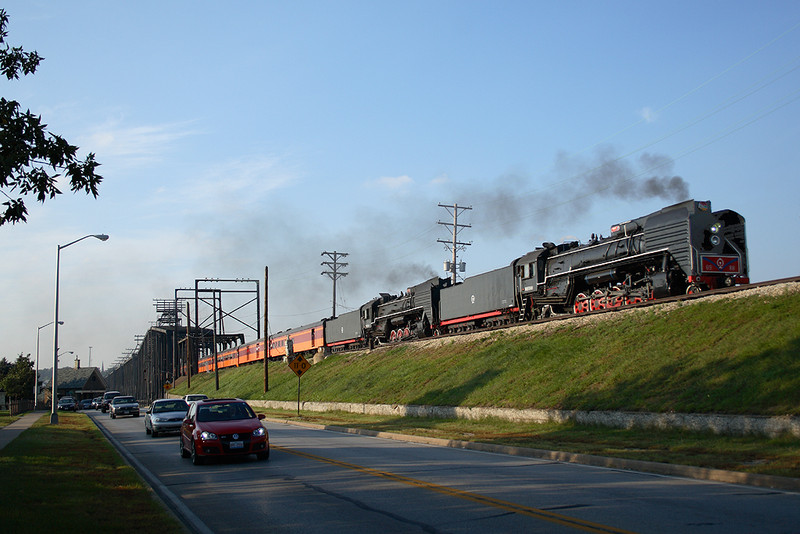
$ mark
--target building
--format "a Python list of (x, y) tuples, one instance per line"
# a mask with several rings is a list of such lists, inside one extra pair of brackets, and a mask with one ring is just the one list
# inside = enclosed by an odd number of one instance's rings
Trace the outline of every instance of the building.
[(57, 373), (58, 381), (57, 393), (56, 398), (60, 398), (65, 395), (72, 396), (76, 401), (88, 398), (93, 398), (102, 395), (107, 389), (107, 385), (98, 368), (94, 367), (86, 368), (59, 368)]

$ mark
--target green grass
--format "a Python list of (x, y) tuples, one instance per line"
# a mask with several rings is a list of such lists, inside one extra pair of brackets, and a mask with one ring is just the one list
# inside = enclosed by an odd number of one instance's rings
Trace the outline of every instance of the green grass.
[[(562, 323), (538, 331), (506, 330), (473, 341), (447, 340), (438, 347), (416, 344), (329, 357), (304, 374), (301, 380), (302, 400), (392, 404), (417, 404), (524, 408), (778, 415), (800, 415), (800, 292), (772, 298), (750, 297), (712, 303), (700, 302), (681, 306), (667, 314), (660, 307), (615, 314), (590, 324)], [(221, 371), (219, 392), (215, 390), (213, 372), (192, 377), (192, 391), (251, 399), (296, 400), (298, 379), (284, 363), (269, 364), (269, 392), (264, 393), (262, 364)], [(183, 394), (189, 390), (183, 380), (172, 393)]]
[(3, 497), (0, 501), (0, 523), (4, 532), (94, 532), (135, 533), (149, 530), (151, 525), (158, 525), (158, 532), (183, 532), (182, 526), (162, 506), (132, 468), (126, 464), (85, 414), (61, 413), (58, 425), (50, 425), (47, 414), (0, 451), (0, 487), (4, 488)]
[(19, 415), (15, 416), (11, 416), (9, 410), (0, 410), (0, 428), (8, 425), (19, 419), (20, 417)]
[[(488, 407), (773, 415), (800, 415), (800, 292), (785, 292), (773, 298), (755, 295), (713, 302), (697, 301), (676, 305), (670, 311), (661, 306), (606, 315), (597, 321), (551, 323), (544, 328), (497, 331), (479, 339), (452, 338), (437, 344), (413, 344), (356, 353), (334, 355), (315, 365), (299, 379), (301, 401)], [(415, 418), (366, 418), (352, 414), (303, 414), (303, 419), (320, 422), (477, 441), (788, 476), (800, 477), (800, 439), (788, 435), (773, 439), (758, 436), (730, 437), (696, 433), (649, 430), (625, 430), (552, 424), (521, 424), (502, 421), (430, 420)], [(263, 364), (220, 371), (218, 392), (213, 372), (192, 377), (192, 392), (257, 400), (296, 401), (298, 379), (284, 362), (269, 363), (269, 392), (264, 392)], [(184, 395), (189, 390), (183, 379), (171, 393)], [(294, 417), (295, 411), (273, 412), (278, 417)]]

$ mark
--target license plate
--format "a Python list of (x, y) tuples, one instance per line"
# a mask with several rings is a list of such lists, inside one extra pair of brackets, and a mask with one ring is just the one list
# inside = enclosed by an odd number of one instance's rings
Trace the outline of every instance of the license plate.
[(243, 449), (244, 445), (243, 446), (243, 441), (231, 441), (229, 447), (230, 445), (230, 449)]

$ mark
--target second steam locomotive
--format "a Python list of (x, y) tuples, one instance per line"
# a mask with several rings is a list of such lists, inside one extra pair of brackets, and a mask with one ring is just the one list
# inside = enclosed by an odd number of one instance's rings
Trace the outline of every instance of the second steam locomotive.
[[(363, 348), (410, 338), (420, 338), (510, 324), (545, 317), (552, 314), (583, 313), (671, 296), (749, 283), (744, 217), (731, 210), (712, 211), (710, 201), (689, 200), (662, 209), (646, 216), (612, 226), (609, 237), (595, 236), (588, 242), (547, 243), (515, 259), (507, 266), (470, 277), (459, 283), (436, 277), (411, 287), (399, 295), (383, 293), (352, 311), (308, 325), (287, 330), (269, 337), (219, 353), (217, 359), (218, 367), (228, 367), (263, 359), (266, 351), (269, 358), (283, 358), (287, 353), (311, 355), (318, 352)], [(200, 371), (213, 371), (213, 356), (200, 361)]]

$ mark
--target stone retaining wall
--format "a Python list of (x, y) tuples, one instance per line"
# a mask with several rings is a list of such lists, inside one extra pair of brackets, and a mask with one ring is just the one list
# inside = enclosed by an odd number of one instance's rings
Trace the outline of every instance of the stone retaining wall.
[[(650, 413), (599, 411), (556, 410), (453, 407), (439, 406), (373, 404), (327, 402), (300, 402), (300, 411), (319, 412), (337, 411), (381, 416), (478, 419), (497, 418), (520, 422), (561, 422), (572, 421), (582, 424), (593, 424), (619, 428), (635, 428), (682, 429), (696, 431), (706, 431), (726, 435), (741, 435), (752, 434), (773, 437), (787, 433), (800, 438), (800, 416), (764, 416), (662, 413)], [(297, 403), (289, 401), (270, 401), (250, 400), (251, 405), (260, 407), (287, 410), (297, 410)]]

